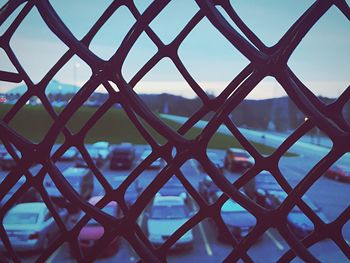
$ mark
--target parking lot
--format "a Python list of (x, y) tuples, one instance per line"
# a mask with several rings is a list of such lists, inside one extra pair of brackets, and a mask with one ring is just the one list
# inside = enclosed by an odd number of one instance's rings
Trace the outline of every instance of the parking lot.
[[(217, 230), (214, 224), (209, 220), (205, 220), (196, 226), (193, 230), (193, 236), (194, 240), (192, 249), (171, 251), (168, 257), (169, 262), (189, 262), (195, 260), (199, 262), (221, 262), (232, 250), (231, 246), (222, 242), (217, 240)], [(350, 197), (347, 192), (349, 188), (348, 184), (321, 177), (317, 183), (306, 193), (314, 203), (321, 208), (323, 212), (329, 220), (333, 220), (350, 204)], [(256, 244), (254, 244), (248, 252), (255, 262), (276, 262), (279, 257), (290, 248), (287, 244), (275, 229), (269, 229)], [(282, 172), (292, 186), (295, 186), (305, 175), (312, 166), (316, 160), (313, 159), (309, 162), (305, 162), (305, 156), (283, 158), (279, 165)], [(323, 262), (344, 262), (348, 260), (331, 241), (325, 240), (311, 248), (312, 253)], [(100, 258), (97, 262), (131, 262), (138, 261), (138, 256), (124, 239), (121, 244), (117, 252), (113, 256)], [(205, 173), (198, 169), (198, 164), (193, 160), (188, 160), (181, 168), (183, 173), (193, 186), (197, 188), (200, 181), (205, 177)], [(113, 187), (117, 187), (119, 183), (118, 179), (129, 174), (131, 170), (110, 170), (108, 162), (102, 165), (101, 171)], [(53, 254), (47, 262), (74, 262), (69, 253), (68, 245), (64, 244)], [(144, 188), (154, 179), (159, 170), (155, 169), (143, 172), (139, 177), (140, 184)], [(37, 252), (20, 254), (24, 262), (34, 262), (38, 256)], [(225, 175), (232, 183), (239, 177), (241, 172), (231, 172), (224, 170)], [(139, 159), (146, 146), (138, 145), (136, 149), (136, 156), (133, 167), (137, 165)], [(95, 178), (93, 195), (103, 195), (104, 191)], [(58, 162), (57, 165), (62, 172), (68, 167), (74, 166), (74, 162), (70, 161), (66, 162)], [(138, 223), (145, 229), (147, 218), (146, 211), (139, 218)], [(343, 231), (345, 238), (350, 241), (350, 224), (347, 224)], [(196, 210), (196, 204), (190, 198), (189, 209)], [(215, 151), (220, 157), (224, 158), (225, 152), (217, 150)], [(5, 177), (7, 173), (6, 171), (1, 171), (0, 176)], [(34, 174), (38, 167), (33, 167), (32, 171)], [(296, 260), (292, 262), (300, 262)]]

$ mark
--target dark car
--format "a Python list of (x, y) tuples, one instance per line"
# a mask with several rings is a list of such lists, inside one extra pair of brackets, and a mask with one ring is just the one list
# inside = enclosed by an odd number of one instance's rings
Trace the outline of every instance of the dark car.
[[(69, 167), (62, 173), (65, 178), (73, 188), (83, 199), (87, 200), (92, 196), (94, 186), (93, 175), (89, 169), (80, 167)], [(74, 213), (80, 211), (71, 204), (62, 196), (61, 192), (57, 189), (52, 180), (49, 176), (46, 176), (44, 180), (44, 185), (47, 191), (49, 196), (52, 198), (55, 203), (61, 207), (65, 207), (70, 208), (70, 211)]]
[(266, 207), (266, 202), (267, 192), (270, 191), (284, 191), (278, 183), (270, 173), (266, 171), (263, 171), (254, 177), (253, 182), (250, 186), (250, 189), (247, 184), (245, 187), (245, 192), (248, 196), (252, 198), (260, 205)]
[(135, 148), (132, 144), (126, 143), (125, 144), (121, 144), (113, 147), (111, 151), (110, 168), (110, 169), (114, 170), (119, 169), (130, 169), (132, 166), (133, 162), (135, 158)]
[(224, 165), (228, 170), (233, 171), (245, 169), (247, 169), (253, 166), (254, 164), (254, 159), (250, 156), (248, 152), (242, 149), (236, 148), (229, 148), (226, 152), (225, 158), (224, 161)]
[(339, 181), (350, 183), (350, 168), (348, 167), (337, 165), (332, 165), (326, 172), (324, 175), (329, 178)]
[[(221, 209), (221, 216), (223, 220), (227, 226), (229, 230), (234, 236), (238, 241), (245, 237), (254, 227), (256, 224), (256, 218), (245, 209), (237, 203), (231, 199), (230, 199), (224, 203)], [(218, 236), (219, 240), (226, 241), (228, 240), (228, 236), (223, 232), (219, 231)]]
[[(10, 170), (16, 166), (17, 164), (16, 162), (11, 155), (7, 152), (0, 155), (0, 167), (4, 170)], [(19, 158), (21, 157), (21, 153), (17, 150), (15, 150), (16, 154)]]
[(218, 190), (219, 192), (219, 189), (215, 183), (214, 183), (209, 175), (206, 175), (203, 179), (199, 181), (198, 187), (198, 191), (201, 196), (209, 203), (211, 203), (213, 195), (215, 195)]
[[(294, 206), (290, 213), (288, 215), (287, 219), (288, 225), (291, 230), (297, 237), (301, 239), (305, 237), (310, 234), (314, 230), (314, 226), (311, 220), (302, 212), (298, 206)], [(285, 199), (288, 195), (283, 191), (269, 191), (267, 198), (267, 204), (269, 207), (274, 209), (281, 205), (281, 204)], [(318, 217), (326, 223), (329, 223), (329, 221), (319, 208), (313, 203), (309, 197), (304, 195), (302, 199), (316, 214)]]
[[(217, 167), (221, 174), (223, 173), (224, 166), (223, 159), (217, 153), (212, 151), (208, 151), (207, 154), (208, 157), (213, 164)], [(204, 170), (201, 164), (199, 162), (198, 164), (198, 168), (202, 171), (204, 171)]]

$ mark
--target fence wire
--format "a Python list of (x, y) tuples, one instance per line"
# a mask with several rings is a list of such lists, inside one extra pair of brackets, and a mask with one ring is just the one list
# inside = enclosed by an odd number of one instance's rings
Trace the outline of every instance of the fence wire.
[[(0, 38), (0, 43), (17, 72), (0, 71), (0, 80), (15, 83), (25, 82), (28, 89), (6, 114), (0, 122), (0, 139), (17, 164), (0, 184), (0, 198), (4, 197), (22, 176), (27, 180), (1, 209), (1, 222), (11, 206), (31, 187), (38, 190), (60, 229), (60, 235), (39, 257), (38, 262), (46, 261), (64, 242), (68, 242), (78, 251), (75, 255), (78, 262), (91, 262), (98, 256), (98, 252), (117, 236), (123, 237), (132, 247), (143, 262), (165, 262), (170, 247), (183, 235), (202, 221), (209, 218), (215, 221), (220, 229), (230, 235), (220, 216), (220, 208), (230, 197), (256, 217), (257, 223), (251, 232), (239, 242), (231, 235), (232, 250), (225, 258), (224, 262), (235, 262), (241, 259), (245, 262), (254, 262), (247, 252), (268, 228), (275, 228), (291, 248), (278, 261), (285, 262), (297, 257), (307, 262), (319, 262), (307, 248), (324, 239), (332, 240), (349, 260), (350, 250), (342, 234), (342, 229), (350, 217), (349, 205), (333, 222), (324, 223), (301, 199), (304, 194), (334, 162), (350, 149), (350, 125), (343, 119), (342, 111), (350, 96), (349, 86), (333, 103), (327, 105), (320, 101), (299, 79), (287, 65), (288, 60), (305, 35), (331, 7), (337, 7), (349, 21), (350, 10), (345, 0), (319, 0), (310, 6), (273, 47), (267, 47), (240, 18), (229, 0), (196, 0), (199, 9), (170, 44), (164, 44), (149, 25), (162, 11), (171, 0), (154, 0), (142, 14), (137, 9), (133, 0), (113, 1), (81, 40), (77, 39), (66, 26), (48, 0), (29, 1), (13, 0), (6, 3), (0, 11), (0, 26), (24, 3), (24, 6)], [(229, 115), (260, 81), (268, 76), (275, 78), (298, 108), (308, 117), (270, 156), (262, 156), (236, 127)], [(111, 186), (89, 156), (84, 144), (86, 135), (96, 123), (115, 103), (119, 103), (140, 133), (152, 148), (152, 154), (135, 168), (117, 190)], [(206, 18), (245, 58), (249, 59), (249, 64), (235, 77), (219, 95), (214, 98), (208, 96), (190, 74), (178, 55), (179, 47), (200, 21)], [(176, 131), (164, 123), (147, 107), (133, 88), (162, 58), (169, 58), (202, 102), (202, 106)], [(137, 223), (138, 218), (159, 190), (173, 175), (177, 176), (199, 207), (198, 212), (182, 226), (159, 248), (154, 248)], [(10, 45), (11, 39), (19, 26), (33, 8), (37, 9), (49, 29), (68, 47), (68, 51), (56, 62), (39, 83), (35, 84), (19, 61)], [(299, 139), (314, 127), (318, 128), (332, 140), (333, 145), (329, 153), (293, 188), (278, 169), (278, 161)], [(223, 176), (207, 157), (207, 145), (221, 125), (225, 125), (255, 160), (254, 166), (232, 184)], [(68, 183), (56, 165), (57, 160), (69, 147), (76, 147), (83, 155), (94, 175), (105, 190), (105, 195), (97, 206), (92, 206), (78, 195)], [(45, 92), (46, 88), (55, 75), (75, 54), (93, 70), (90, 78), (80, 89), (60, 113), (56, 113)], [(88, 48), (95, 36), (113, 13), (121, 7), (127, 7), (136, 20), (111, 58), (105, 61)], [(38, 97), (53, 122), (43, 139), (38, 143), (31, 142), (10, 127), (9, 123), (34, 95)], [(277, 210), (268, 210), (258, 205), (238, 190), (263, 170), (270, 171), (283, 190), (288, 193), (288, 197)], [(179, 168), (191, 158), (200, 162), (206, 172), (224, 193), (214, 204), (207, 204)], [(71, 229), (67, 229), (43, 185), (43, 179), (46, 174), (50, 176), (59, 190), (68, 200), (87, 214)], [(122, 67), (130, 50), (144, 31), (157, 47), (157, 51), (128, 82), (123, 75)], [(108, 99), (99, 108), (78, 133), (73, 134), (66, 125), (71, 118), (101, 84), (108, 91)], [(166, 165), (144, 191), (132, 206), (127, 205), (124, 196), (126, 190), (158, 156), (166, 160)], [(296, 238), (287, 226), (287, 215), (296, 203), (315, 225), (315, 231), (302, 241)], [(90, 218), (94, 218), (105, 227), (104, 235), (86, 255), (81, 253), (77, 237), (80, 231)], [(209, 112), (213, 114), (209, 122), (193, 140), (186, 139), (186, 133)], [(111, 201), (116, 200), (124, 213), (121, 218), (111, 217), (99, 209)], [(20, 262), (20, 258), (12, 247), (2, 221), (0, 235), (12, 262)], [(149, 131), (149, 126), (166, 139), (166, 144), (160, 145)], [(236, 31), (219, 11), (217, 7), (222, 7), (240, 30)], [(51, 155), (51, 151), (60, 133), (64, 134), (64, 143)], [(34, 163), (42, 166), (39, 172), (32, 174), (29, 169)], [(171, 154), (176, 148), (176, 155)]]

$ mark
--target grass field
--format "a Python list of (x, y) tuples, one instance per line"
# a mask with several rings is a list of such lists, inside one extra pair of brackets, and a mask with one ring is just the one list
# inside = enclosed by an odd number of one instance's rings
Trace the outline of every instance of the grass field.
[[(136, 144), (146, 144), (145, 140), (141, 135), (133, 124), (122, 110), (113, 108), (108, 111), (95, 125), (88, 133), (85, 139), (85, 143), (92, 143), (101, 140), (108, 141), (114, 144), (124, 142), (130, 142)], [(24, 137), (34, 142), (40, 142), (48, 131), (53, 122), (52, 119), (42, 106), (37, 106), (27, 105), (21, 109), (11, 121), (10, 126)], [(83, 127), (86, 122), (95, 112), (97, 108), (83, 107), (73, 115), (67, 125), (72, 133), (77, 133)], [(241, 147), (237, 140), (233, 137), (219, 133), (216, 133), (209, 143), (209, 148), (220, 149), (226, 149), (230, 147)], [(274, 148), (258, 143), (252, 143), (261, 154), (269, 154), (273, 152)], [(167, 141), (147, 125), (145, 125), (156, 141), (162, 144)], [(195, 138), (202, 130), (198, 128), (193, 128), (184, 136), (187, 138)], [(12, 105), (0, 105), (0, 114), (1, 120)], [(172, 121), (163, 119), (164, 123), (176, 130), (181, 125)], [(57, 139), (57, 143), (61, 143), (65, 140), (62, 133)], [(297, 156), (292, 153), (286, 153), (286, 156)], [(58, 112), (62, 109), (56, 109)]]

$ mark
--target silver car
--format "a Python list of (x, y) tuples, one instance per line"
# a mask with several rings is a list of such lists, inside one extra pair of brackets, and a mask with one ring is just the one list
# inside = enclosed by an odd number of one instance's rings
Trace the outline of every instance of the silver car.
[[(147, 214), (148, 218), (147, 223), (148, 237), (151, 243), (156, 247), (162, 245), (169, 237), (193, 215), (188, 209), (183, 198), (179, 196), (166, 196), (156, 195), (153, 202), (153, 205), (149, 214)], [(193, 233), (192, 228), (182, 236), (174, 245), (171, 249), (188, 248), (193, 248)]]
[[(22, 203), (15, 206), (11, 209), (8, 212), (4, 217), (3, 224), (14, 250), (19, 251), (46, 249), (52, 240), (56, 238), (59, 232), (59, 229), (45, 203), (41, 202), (36, 202), (32, 203)], [(58, 210), (59, 214), (64, 221), (67, 220), (67, 212), (64, 210)], [(4, 250), (4, 246), (1, 242), (1, 249)]]

